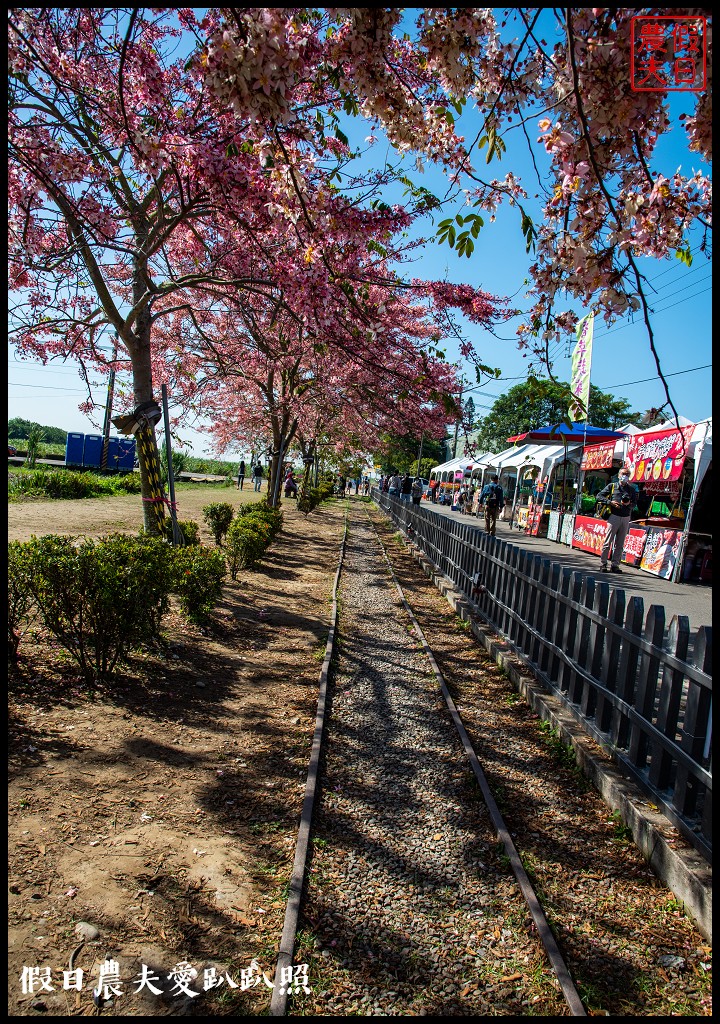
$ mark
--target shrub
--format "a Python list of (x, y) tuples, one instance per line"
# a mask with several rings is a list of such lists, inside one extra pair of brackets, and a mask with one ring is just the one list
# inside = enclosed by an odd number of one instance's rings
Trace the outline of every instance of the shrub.
[(237, 516), (251, 521), (265, 524), (269, 530), (271, 541), (275, 537), (282, 527), (283, 521), (283, 514), (281, 510), (271, 507), (268, 503), (266, 498), (264, 498), (255, 503), (249, 503), (241, 506), (237, 511)]
[(256, 517), (246, 516), (241, 516), (232, 521), (227, 532), (226, 546), (228, 562), (231, 578), (235, 580), (240, 569), (251, 566), (261, 558), (270, 540), (270, 529)]
[(25, 546), (16, 540), (8, 543), (8, 657), (11, 662), (17, 663), (19, 646), (21, 639), (37, 613), (30, 583), (30, 567)]
[(325, 482), (316, 488), (310, 488), (306, 494), (302, 495), (298, 502), (298, 507), (306, 516), (323, 501), (327, 499), (332, 495), (334, 487), (332, 483)]
[[(199, 528), (199, 524), (190, 520), (178, 520), (177, 522), (182, 538), (183, 546), (192, 546), (200, 544)], [(172, 543), (173, 537), (172, 519), (168, 514), (164, 521), (164, 535), (167, 540)]]
[(72, 472), (68, 470), (47, 470), (41, 469), (14, 475), (8, 484), (8, 496), (16, 496), (20, 494), (41, 495), (53, 498), (63, 498), (67, 499), (93, 497), (113, 493), (110, 481), (87, 472)]
[(141, 481), (139, 473), (127, 473), (109, 479), (115, 493), (124, 494), (141, 494)]
[(74, 658), (87, 682), (105, 680), (130, 648), (156, 635), (161, 618), (167, 608), (172, 576), (167, 546), (159, 539), (112, 534), (98, 542), (88, 541), (76, 545), (71, 538), (52, 535), (33, 539), (25, 545), (30, 575), (30, 587), (45, 625)]
[(202, 510), (205, 521), (213, 534), (216, 544), (221, 545), (229, 527), (234, 515), (234, 508), (232, 504), (218, 502), (205, 506)]
[(177, 594), (184, 611), (191, 620), (201, 624), (207, 621), (222, 593), (222, 586), (227, 570), (225, 559), (221, 552), (198, 545), (172, 549), (173, 573), (173, 592)]

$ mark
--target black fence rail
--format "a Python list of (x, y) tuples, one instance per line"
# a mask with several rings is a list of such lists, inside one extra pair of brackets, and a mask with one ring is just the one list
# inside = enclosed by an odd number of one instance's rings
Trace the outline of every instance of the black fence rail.
[(651, 605), (645, 614), (643, 600), (531, 552), (525, 551), (462, 522), (449, 520), (419, 506), (407, 504), (374, 490), (375, 500), (494, 628), (520, 652), (546, 687), (563, 702), (583, 728), (629, 772), (647, 795), (710, 863), (712, 859), (711, 817), (712, 803), (711, 730), (712, 692), (712, 627), (702, 626), (693, 637), (692, 658), (688, 658), (690, 633), (688, 617), (675, 615), (668, 627), (663, 606)]

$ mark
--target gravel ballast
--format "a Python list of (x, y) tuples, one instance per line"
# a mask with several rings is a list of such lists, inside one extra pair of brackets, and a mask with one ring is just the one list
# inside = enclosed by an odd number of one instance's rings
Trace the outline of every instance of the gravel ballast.
[[(355, 507), (341, 584), (341, 647), (334, 681), (321, 800), (314, 833), (314, 850), (296, 963), (303, 959), (302, 937), (313, 946), (313, 1005), (296, 1005), (294, 1012), (327, 1015), (483, 1015), (500, 1013), (526, 1015), (530, 999), (543, 1000), (543, 1013), (565, 1013), (556, 982), (528, 928), (528, 912), (507, 865), (427, 659), (420, 648), (386, 568), (374, 531), (362, 509)], [(532, 993), (524, 983), (533, 977)]]

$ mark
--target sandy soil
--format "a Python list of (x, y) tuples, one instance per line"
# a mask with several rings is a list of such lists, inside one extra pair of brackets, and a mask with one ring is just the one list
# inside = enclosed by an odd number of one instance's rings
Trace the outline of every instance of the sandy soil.
[[(270, 992), (259, 971), (272, 976), (303, 793), (329, 609), (328, 601), (339, 550), (342, 509), (320, 508), (307, 520), (285, 501), (286, 527), (259, 566), (228, 585), (211, 627), (201, 631), (173, 610), (165, 621), (166, 647), (135, 655), (110, 684), (89, 693), (65, 653), (40, 629), (23, 638), (20, 666), (10, 674), (10, 780), (9, 1014), (88, 1015), (96, 1012), (91, 991), (105, 962), (117, 960), (124, 983), (102, 1009), (104, 1016), (267, 1013)], [(96, 536), (112, 531), (137, 532), (143, 518), (138, 496), (78, 501), (37, 501), (9, 505), (9, 540), (50, 533)], [(201, 523), (203, 542), (213, 544), (200, 509), (211, 501), (253, 501), (263, 496), (252, 491), (199, 486), (178, 491), (179, 517)], [(194, 998), (167, 976), (185, 959), (200, 971), (193, 988), (203, 990), (203, 967), (232, 978)], [(155, 972), (164, 995), (135, 991), (143, 964)], [(34, 991), (22, 992), (23, 968), (50, 968), (49, 983), (34, 982)], [(85, 971), (82, 991), (63, 990), (63, 975), (71, 967)], [(254, 985), (242, 991), (241, 974), (255, 961)], [(80, 948), (83, 922), (99, 933)]]

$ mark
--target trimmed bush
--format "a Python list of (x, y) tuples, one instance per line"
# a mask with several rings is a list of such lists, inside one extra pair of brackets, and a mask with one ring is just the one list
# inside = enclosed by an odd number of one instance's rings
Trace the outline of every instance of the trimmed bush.
[(53, 535), (33, 539), (25, 544), (31, 591), (45, 625), (74, 658), (88, 684), (107, 679), (117, 663), (132, 648), (156, 635), (162, 616), (167, 609), (172, 577), (168, 546), (158, 539), (112, 534), (98, 542), (86, 541), (78, 545), (70, 538)]
[(322, 501), (326, 500), (332, 496), (334, 488), (333, 483), (323, 482), (316, 488), (310, 488), (306, 494), (302, 495), (298, 502), (298, 507), (306, 516), (316, 508)]
[(216, 544), (221, 546), (234, 515), (234, 507), (229, 503), (222, 503), (218, 502), (205, 506), (202, 510), (205, 522), (213, 534)]
[(226, 544), (227, 559), (231, 578), (235, 580), (240, 569), (250, 567), (260, 559), (270, 542), (270, 531), (266, 524), (261, 521), (256, 517), (243, 516), (237, 518), (232, 521), (227, 533)]
[(15, 540), (8, 543), (8, 660), (17, 664), (19, 647), (22, 637), (36, 616), (37, 611), (31, 587), (30, 565), (25, 545)]
[(271, 507), (264, 498), (255, 503), (249, 503), (241, 506), (237, 511), (237, 517), (265, 524), (269, 530), (270, 534), (270, 540), (274, 539), (277, 534), (281, 529), (283, 524), (283, 514), (281, 510)]
[(173, 592), (177, 594), (185, 613), (191, 621), (201, 624), (206, 622), (222, 594), (222, 586), (227, 570), (225, 559), (221, 552), (198, 545), (172, 549), (173, 575)]

